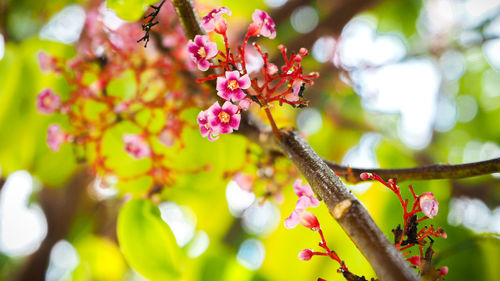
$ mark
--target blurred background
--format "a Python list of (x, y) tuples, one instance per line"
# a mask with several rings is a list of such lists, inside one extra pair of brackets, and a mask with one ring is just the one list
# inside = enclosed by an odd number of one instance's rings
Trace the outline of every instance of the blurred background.
[[(279, 126), (296, 125), (323, 158), (354, 167), (402, 168), (435, 163), (467, 163), (500, 157), (500, 1), (496, 0), (267, 0), (263, 1), (195, 1), (201, 16), (216, 7), (226, 6), (234, 12), (228, 20), (230, 39), (236, 42), (241, 39), (255, 9), (267, 10), (276, 23), (277, 39), (260, 41), (265, 48), (279, 63), (277, 45), (283, 44), (293, 51), (306, 46), (311, 54), (303, 63), (306, 72), (318, 71), (320, 75), (313, 86), (306, 88), (305, 97), (310, 100), (310, 107), (298, 110), (287, 107), (275, 109)], [(116, 227), (118, 212), (125, 199), (145, 193), (140, 183), (102, 187), (98, 180), (84, 173), (71, 144), (64, 144), (56, 154), (46, 144), (47, 127), (54, 122), (67, 122), (63, 117), (40, 115), (36, 109), (36, 96), (44, 87), (54, 87), (64, 93), (71, 89), (56, 75), (41, 72), (38, 58), (39, 51), (66, 58), (73, 57), (91, 7), (98, 6), (101, 19), (111, 31), (124, 23), (114, 12), (98, 1), (0, 0), (0, 280), (69, 280), (149, 280), (142, 272), (166, 270), (137, 268), (118, 243)], [(238, 163), (245, 162), (245, 150), (249, 145), (242, 136), (228, 136), (213, 144), (201, 138), (197, 129), (185, 128), (186, 149), (182, 160), (196, 163), (204, 152), (216, 153), (218, 157), (201, 160), (217, 168), (179, 176), (175, 184), (161, 193), (157, 203), (162, 218), (171, 229), (180, 250), (183, 280), (315, 280), (319, 277), (329, 280), (343, 280), (334, 261), (324, 258), (314, 258), (307, 263), (296, 257), (301, 249), (314, 247), (319, 241), (317, 234), (305, 228), (285, 229), (282, 223), (294, 208), (296, 198), (290, 184), (283, 189), (284, 200), (262, 200), (262, 193), (245, 191), (223, 173)], [(412, 184), (418, 194), (433, 192), (440, 203), (438, 215), (431, 222), (447, 231), (448, 239), (435, 242), (436, 266), (449, 266), (448, 280), (500, 280), (500, 177), (499, 173), (470, 179), (403, 182), (401, 187), (409, 197), (406, 186)], [(392, 239), (391, 229), (401, 222), (399, 202), (391, 192), (378, 183), (348, 185), (368, 209), (384, 233)], [(354, 273), (373, 277), (372, 269), (322, 205), (314, 210), (325, 232), (327, 241)], [(124, 230), (146, 249), (140, 259), (152, 261), (165, 258), (148, 242), (161, 241), (155, 232), (134, 232), (134, 221), (132, 217)], [(188, 118), (194, 127), (198, 109), (194, 108)], [(248, 168), (247, 173), (266, 173), (262, 168)]]

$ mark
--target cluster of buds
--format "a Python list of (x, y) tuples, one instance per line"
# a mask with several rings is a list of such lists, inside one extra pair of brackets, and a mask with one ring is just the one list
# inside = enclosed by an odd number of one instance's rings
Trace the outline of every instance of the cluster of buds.
[(237, 54), (231, 53), (227, 35), (227, 22), (223, 15), (231, 15), (231, 11), (226, 6), (210, 11), (202, 20), (202, 25), (205, 30), (223, 36), (225, 50), (218, 50), (216, 43), (211, 41), (209, 35), (198, 35), (188, 43), (187, 49), (191, 59), (201, 71), (213, 70), (216, 74), (212, 74), (197, 81), (216, 80), (217, 95), (224, 100), (222, 107), (217, 101), (206, 110), (200, 112), (197, 119), (202, 136), (207, 138), (211, 141), (218, 139), (218, 135), (230, 133), (238, 129), (241, 117), (240, 110), (248, 110), (252, 103), (257, 103), (268, 111), (270, 102), (286, 103), (295, 106), (304, 106), (308, 103), (302, 98), (302, 92), (306, 84), (313, 85), (312, 79), (319, 77), (317, 73), (312, 73), (305, 76), (302, 72), (301, 60), (309, 53), (303, 47), (298, 54), (292, 53), (289, 57), (284, 46), (280, 45), (279, 48), (284, 59), (285, 63), (280, 69), (273, 63), (268, 62), (268, 54), (263, 52), (261, 48), (257, 43), (253, 43), (253, 49), (247, 50), (248, 40), (252, 37), (264, 36), (271, 39), (276, 38), (275, 23), (266, 12), (257, 9), (252, 16), (253, 21), (249, 26), (241, 47), (237, 48)]
[[(183, 148), (181, 135), (183, 128), (189, 123), (181, 118), (181, 113), (194, 105), (207, 105), (189, 93), (186, 86), (192, 77), (183, 78), (192, 67), (186, 51), (170, 50), (171, 44), (187, 44), (187, 40), (175, 19), (175, 12), (171, 3), (165, 2), (161, 11), (155, 6), (154, 17), (162, 23), (156, 25), (162, 28), (155, 38), (155, 47), (146, 49), (140, 48), (136, 42), (141, 32), (140, 24), (120, 22), (119, 26), (107, 26), (104, 19), (110, 12), (105, 7), (105, 2), (89, 9), (80, 41), (76, 44), (77, 56), (69, 60), (40, 52), (39, 57), (40, 67), (43, 72), (51, 72), (63, 78), (71, 89), (67, 95), (59, 95), (51, 89), (44, 89), (37, 95), (36, 106), (41, 114), (64, 114), (69, 121), (64, 131), (60, 124), (53, 124), (48, 127), (47, 142), (50, 149), (56, 153), (65, 142), (72, 143), (80, 155), (76, 156), (89, 162), (97, 175), (101, 177), (117, 176), (120, 181), (133, 180), (147, 177), (152, 179), (150, 190), (157, 190), (159, 186), (171, 185), (174, 181), (173, 175), (181, 172), (168, 165), (168, 157), (163, 146)], [(115, 155), (104, 148), (107, 138), (116, 137), (122, 142), (123, 150), (133, 159), (148, 159), (150, 163), (150, 170), (132, 175), (118, 175)], [(135, 85), (136, 90), (125, 94), (123, 87), (113, 87), (126, 77)], [(209, 94), (200, 87), (198, 92)], [(128, 132), (122, 132), (124, 127), (130, 128)]]
[[(437, 215), (439, 203), (431, 192), (427, 192), (421, 195), (417, 196), (410, 184), (409, 189), (413, 197), (413, 204), (410, 204), (409, 199), (402, 199), (401, 191), (395, 179), (390, 179), (386, 182), (376, 174), (370, 173), (362, 173), (359, 177), (363, 180), (371, 179), (380, 182), (396, 194), (403, 209), (403, 228), (400, 224), (392, 231), (394, 235), (394, 244), (400, 250), (404, 256), (411, 256), (411, 247), (418, 246), (418, 254), (407, 258), (407, 260), (411, 265), (419, 270), (419, 275), (424, 276), (430, 280), (441, 280), (443, 276), (447, 274), (448, 268), (445, 266), (439, 269), (434, 269), (430, 266), (434, 253), (432, 246), (434, 242), (433, 237), (441, 237), (446, 239), (447, 235), (442, 228), (435, 229), (433, 225), (425, 226), (419, 230), (419, 223), (427, 219), (431, 219)], [(424, 251), (424, 247), (427, 243), (426, 238), (430, 241), (428, 248)], [(424, 214), (419, 218), (418, 213)]]

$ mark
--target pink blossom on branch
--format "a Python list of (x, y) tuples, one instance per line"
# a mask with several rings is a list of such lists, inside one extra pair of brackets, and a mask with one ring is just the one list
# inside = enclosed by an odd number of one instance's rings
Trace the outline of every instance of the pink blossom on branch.
[(321, 203), (318, 199), (314, 197), (314, 194), (309, 184), (302, 184), (302, 179), (296, 179), (294, 183), (293, 182), (293, 187), (294, 191), (299, 198), (298, 203), (297, 201), (297, 205), (303, 196), (304, 197), (308, 198), (310, 203), (307, 207), (311, 206), (312, 207), (316, 207)]
[(60, 147), (64, 142), (68, 140), (68, 135), (61, 128), (59, 124), (53, 124), (49, 126), (47, 134), (47, 143), (50, 149), (55, 152), (59, 151)]
[(208, 60), (216, 56), (218, 52), (217, 46), (215, 42), (210, 42), (207, 35), (196, 35), (194, 39), (194, 43), (191, 39), (188, 43), (188, 52), (193, 62), (195, 62), (200, 70), (204, 71), (208, 70), (211, 64)]
[(434, 195), (430, 192), (426, 192), (419, 197), (420, 207), (422, 211), (427, 217), (432, 218), (436, 216), (438, 212), (438, 207), (439, 203), (438, 202), (434, 197)]
[(215, 135), (232, 133), (234, 130), (238, 130), (240, 122), (241, 116), (238, 112), (238, 106), (235, 105), (228, 101), (226, 101), (221, 108), (218, 102), (216, 102), (207, 110), (207, 118), (209, 126), (211, 127)]
[(271, 17), (265, 12), (261, 10), (256, 9), (252, 16), (253, 22), (249, 28), (249, 34), (253, 36), (259, 35), (273, 39), (276, 37), (275, 24)]
[(207, 137), (209, 141), (214, 141), (218, 139), (218, 136), (214, 136), (213, 134), (213, 130), (209, 123), (208, 124), (208, 119), (207, 112), (205, 111), (201, 111), (198, 115), (197, 120), (200, 130), (201, 134), (203, 137)]
[(227, 28), (227, 23), (225, 19), (221, 16), (224, 14), (231, 16), (231, 10), (226, 7), (221, 7), (217, 9), (214, 9), (205, 16), (202, 18), (201, 23), (206, 32), (210, 32), (214, 30), (216, 32), (221, 34), (226, 32)]
[(61, 100), (59, 95), (55, 94), (53, 90), (49, 88), (47, 88), (43, 90), (38, 94), (37, 99), (36, 106), (39, 112), (43, 114), (50, 114), (52, 113), (59, 108), (61, 104)]
[(247, 96), (243, 90), (243, 89), (247, 89), (251, 86), (251, 81), (247, 73), (240, 77), (239, 71), (225, 71), (225, 77), (217, 77), (217, 95), (224, 99), (228, 101), (231, 100), (234, 102), (241, 100)]
[(129, 153), (132, 156), (137, 159), (140, 159), (148, 157), (151, 155), (151, 149), (142, 136), (134, 134), (124, 134), (122, 138), (123, 141), (125, 145), (124, 147), (125, 151)]

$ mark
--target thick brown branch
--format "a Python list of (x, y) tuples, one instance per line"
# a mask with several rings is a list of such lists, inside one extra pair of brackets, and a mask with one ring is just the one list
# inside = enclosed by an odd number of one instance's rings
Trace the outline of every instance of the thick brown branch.
[(489, 160), (471, 163), (455, 165), (443, 164), (439, 164), (409, 168), (393, 169), (377, 169), (351, 168), (326, 160), (323, 161), (338, 175), (343, 177), (350, 182), (356, 182), (360, 181), (359, 175), (364, 172), (374, 173), (386, 180), (393, 178), (397, 179), (398, 181), (415, 180), (449, 179), (465, 178), (500, 172), (500, 158), (497, 158)]
[[(400, 253), (388, 240), (375, 223), (365, 208), (343, 183), (314, 151), (298, 132), (293, 129), (282, 130), (282, 145), (283, 149), (294, 163), (307, 179), (317, 196), (323, 199), (331, 214), (334, 217), (372, 266), (378, 277), (382, 280), (417, 280), (417, 276), (412, 271), (402, 257)], [(343, 206), (347, 206), (344, 210)]]

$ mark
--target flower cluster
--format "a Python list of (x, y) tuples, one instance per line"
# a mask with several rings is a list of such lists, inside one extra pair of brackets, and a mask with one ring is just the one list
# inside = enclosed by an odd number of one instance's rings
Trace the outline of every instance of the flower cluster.
[[(152, 179), (150, 190), (158, 190), (158, 186), (172, 185), (174, 181), (173, 175), (185, 172), (170, 166), (168, 151), (161, 146), (183, 148), (182, 130), (189, 123), (181, 118), (181, 112), (193, 106), (206, 106), (205, 98), (200, 98), (190, 93), (210, 94), (201, 87), (186, 87), (194, 75), (186, 71), (192, 69), (187, 50), (182, 48), (170, 49), (174, 46), (186, 45), (188, 41), (176, 20), (174, 8), (170, 2), (166, 2), (160, 9), (156, 7), (155, 12), (160, 23), (156, 25), (159, 29), (151, 39), (155, 47), (143, 49), (136, 42), (141, 33), (140, 24), (123, 22), (116, 17), (113, 26), (103, 19), (112, 16), (104, 3), (89, 8), (80, 41), (76, 45), (77, 55), (70, 60), (39, 52), (40, 69), (44, 72), (53, 72), (66, 81), (70, 88), (70, 92), (59, 95), (51, 89), (42, 89), (36, 98), (36, 107), (41, 114), (61, 114), (66, 116), (68, 120), (67, 124), (51, 124), (48, 129), (47, 144), (51, 150), (57, 152), (64, 143), (72, 143), (80, 159), (88, 161), (99, 177), (117, 177), (120, 183), (127, 181), (139, 181), (147, 178)], [(220, 108), (212, 107), (206, 123), (223, 134), (237, 128), (240, 116), (234, 117), (238, 108), (230, 103)], [(118, 170), (126, 164), (119, 161), (123, 152), (131, 156), (127, 164), (136, 165), (140, 159), (150, 169), (132, 174), (121, 174)], [(213, 119), (218, 117), (229, 121), (218, 126)], [(207, 50), (209, 56), (217, 53), (216, 46), (212, 44), (212, 49)], [(116, 147), (123, 149), (114, 149), (117, 143), (122, 144)], [(185, 79), (183, 75), (192, 75)], [(130, 87), (135, 90), (127, 91)]]
[[(411, 184), (409, 188), (414, 199), (413, 204), (410, 204), (408, 199), (402, 199), (401, 191), (395, 180), (391, 179), (386, 182), (376, 174), (370, 173), (362, 173), (359, 177), (363, 180), (371, 179), (378, 181), (387, 187), (396, 194), (403, 209), (403, 228), (399, 225), (392, 231), (394, 235), (394, 244), (402, 253), (405, 257), (411, 255), (410, 249), (414, 246), (418, 245), (418, 254), (407, 258), (407, 261), (419, 270), (419, 275), (424, 276), (430, 280), (441, 280), (442, 276), (447, 275), (448, 269), (446, 266), (439, 269), (435, 269), (429, 266), (434, 255), (434, 252), (432, 248), (434, 241), (431, 237), (441, 237), (446, 239), (447, 235), (442, 228), (435, 229), (433, 225), (425, 226), (420, 230), (418, 228), (420, 223), (425, 220), (437, 216), (439, 203), (431, 192), (427, 192), (419, 196), (416, 195)], [(424, 251), (424, 247), (427, 243), (426, 238), (430, 242), (428, 248)], [(424, 216), (418, 217), (419, 212)]]
[(218, 135), (230, 133), (239, 128), (240, 114), (241, 110), (248, 110), (253, 102), (263, 107), (271, 117), (268, 105), (272, 102), (287, 103), (293, 106), (304, 106), (308, 103), (302, 98), (302, 92), (306, 84), (313, 84), (312, 79), (319, 77), (317, 73), (312, 73), (305, 76), (302, 72), (301, 60), (309, 53), (303, 47), (298, 54), (292, 53), (289, 57), (284, 46), (280, 45), (279, 49), (286, 63), (280, 68), (268, 61), (268, 54), (263, 52), (257, 43), (253, 42), (253, 49), (247, 50), (248, 41), (252, 37), (264, 36), (273, 40), (276, 36), (275, 23), (267, 13), (257, 9), (252, 16), (253, 22), (249, 25), (248, 30), (241, 46), (235, 49), (237, 53), (231, 53), (227, 35), (227, 22), (223, 15), (231, 16), (231, 11), (225, 7), (211, 10), (201, 21), (203, 28), (208, 32), (213, 32), (222, 36), (224, 40), (225, 50), (217, 50), (217, 43), (210, 41), (210, 35), (198, 35), (188, 43), (187, 48), (191, 60), (200, 71), (214, 70), (216, 74), (209, 75), (205, 78), (199, 79), (199, 82), (216, 79), (216, 85), (217, 95), (225, 101), (221, 108), (218, 101), (205, 111), (199, 113), (198, 122), (202, 136), (207, 138), (211, 141), (218, 139)]
[[(305, 227), (310, 229), (318, 233), (321, 239), (318, 245), (323, 249), (320, 251), (315, 251), (311, 249), (305, 249), (299, 252), (299, 260), (308, 261), (314, 256), (326, 256), (338, 262), (341, 267), (337, 270), (348, 280), (367, 280), (362, 277), (360, 277), (350, 272), (344, 261), (341, 260), (336, 252), (330, 249), (325, 239), (323, 231), (317, 218), (314, 214), (309, 211), (305, 210), (308, 207), (316, 207), (321, 203), (318, 199), (314, 197), (314, 194), (309, 184), (302, 184), (302, 179), (297, 179), (293, 185), (294, 192), (299, 198), (296, 204), (295, 210), (291, 214), (285, 221), (285, 227), (290, 229), (296, 227), (299, 223)], [(317, 280), (325, 280), (320, 278)]]

